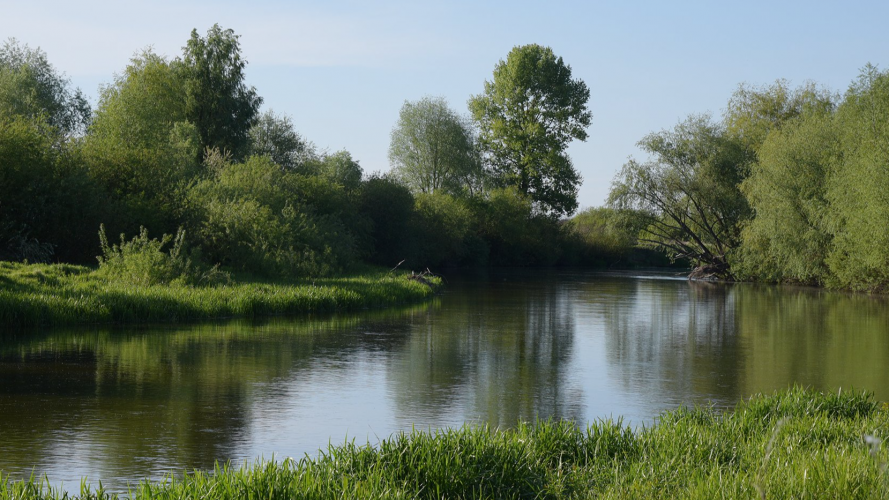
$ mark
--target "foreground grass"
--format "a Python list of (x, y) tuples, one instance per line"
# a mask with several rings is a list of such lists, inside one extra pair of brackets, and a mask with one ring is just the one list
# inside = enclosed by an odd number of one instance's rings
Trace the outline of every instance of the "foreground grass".
[(144, 323), (169, 322), (230, 317), (250, 317), (379, 307), (422, 300), (434, 293), (429, 286), (408, 279), (406, 275), (377, 272), (354, 277), (330, 278), (279, 283), (235, 282), (224, 286), (204, 287), (173, 285), (136, 286), (107, 279), (88, 267), (61, 264), (51, 265), (0, 262), (0, 326), (69, 325), (103, 323)]
[[(224, 465), (211, 472), (198, 472), (159, 483), (144, 482), (125, 495), (135, 499), (205, 499), (448, 498), (815, 498), (872, 499), (889, 498), (889, 478), (886, 471), (887, 453), (880, 440), (888, 431), (889, 411), (862, 393), (821, 394), (795, 389), (772, 396), (759, 396), (738, 405), (734, 411), (723, 415), (708, 409), (681, 409), (663, 414), (654, 426), (635, 431), (614, 421), (599, 421), (582, 430), (567, 422), (544, 422), (503, 431), (469, 427), (432, 433), (416, 432), (394, 436), (375, 447), (347, 444), (329, 449), (318, 458), (260, 463), (235, 470)], [(29, 481), (0, 481), (0, 499), (65, 498), (66, 494), (51, 490), (33, 478)], [(82, 486), (79, 498), (111, 498), (115, 496)]]

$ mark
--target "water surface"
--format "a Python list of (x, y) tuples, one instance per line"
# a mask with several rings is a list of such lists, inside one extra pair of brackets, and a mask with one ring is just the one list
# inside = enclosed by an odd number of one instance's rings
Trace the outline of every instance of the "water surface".
[(77, 490), (81, 476), (122, 491), (130, 481), (213, 466), (214, 461), (312, 455), (330, 443), (378, 441), (399, 430), (443, 428), (473, 422), (508, 428), (520, 420), (563, 418), (583, 423), (600, 418), (622, 418), (632, 426), (652, 422), (661, 411), (682, 405), (711, 404), (724, 409), (757, 392), (770, 392), (796, 384), (827, 390), (854, 388), (872, 390), (881, 401), (889, 399), (889, 309), (886, 298), (801, 288), (696, 283), (668, 274), (599, 273), (571, 270), (508, 271), (446, 276), (447, 290), (431, 302), (409, 308), (320, 317), (242, 321), (157, 328), (102, 328), (8, 332), (0, 337), (0, 471), (15, 477), (47, 473), (54, 484)]

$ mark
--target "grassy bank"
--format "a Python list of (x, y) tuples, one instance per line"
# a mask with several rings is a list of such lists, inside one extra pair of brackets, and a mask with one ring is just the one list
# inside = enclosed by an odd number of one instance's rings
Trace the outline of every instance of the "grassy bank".
[(236, 280), (228, 284), (216, 286), (156, 285), (140, 286), (109, 279), (91, 268), (71, 265), (28, 265), (0, 261), (0, 326), (70, 325), (104, 323), (146, 323), (171, 322), (228, 317), (247, 317), (380, 307), (422, 300), (434, 292), (429, 286), (410, 279), (404, 274), (373, 272), (358, 276), (273, 283)]
[[(129, 498), (267, 498), (436, 498), (862, 498), (889, 498), (889, 474), (885, 468), (889, 455), (880, 440), (889, 430), (889, 410), (862, 393), (821, 394), (795, 389), (772, 396), (760, 396), (739, 404), (732, 413), (720, 414), (707, 409), (681, 409), (663, 414), (655, 425), (635, 431), (614, 421), (599, 421), (582, 430), (567, 422), (528, 424), (509, 431), (468, 428), (431, 433), (419, 432), (395, 436), (374, 447), (347, 444), (331, 448), (318, 458), (261, 463), (239, 469), (221, 467), (211, 473), (198, 472), (160, 484), (144, 482), (129, 493)], [(20, 482), (0, 481), (0, 499), (59, 498), (63, 495), (41, 486), (39, 480)], [(79, 498), (109, 498), (106, 494), (84, 488)]]

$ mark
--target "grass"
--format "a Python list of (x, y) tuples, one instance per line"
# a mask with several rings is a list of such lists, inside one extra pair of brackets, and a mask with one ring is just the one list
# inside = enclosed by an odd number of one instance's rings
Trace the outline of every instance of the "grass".
[(0, 262), (0, 326), (15, 327), (112, 323), (163, 323), (231, 317), (255, 317), (286, 314), (372, 308), (419, 301), (433, 295), (432, 287), (409, 279), (407, 275), (374, 271), (359, 276), (288, 281), (275, 283), (242, 280), (219, 286), (193, 286), (182, 284), (135, 285), (111, 279), (89, 267), (61, 264), (47, 265)]
[[(211, 472), (197, 472), (158, 483), (142, 482), (124, 496), (135, 499), (243, 499), (502, 498), (652, 498), (813, 498), (874, 499), (889, 498), (886, 448), (881, 444), (889, 425), (889, 409), (860, 392), (824, 394), (794, 389), (769, 396), (755, 396), (724, 415), (707, 408), (683, 408), (662, 414), (655, 426), (634, 430), (616, 421), (598, 421), (581, 430), (571, 422), (542, 422), (520, 425), (514, 430), (494, 430), (482, 427), (398, 434), (372, 447), (350, 443), (331, 447), (316, 458), (259, 463), (234, 469), (223, 464)], [(0, 480), (0, 499), (114, 498), (83, 484), (79, 496), (53, 491), (36, 478), (23, 481)]]

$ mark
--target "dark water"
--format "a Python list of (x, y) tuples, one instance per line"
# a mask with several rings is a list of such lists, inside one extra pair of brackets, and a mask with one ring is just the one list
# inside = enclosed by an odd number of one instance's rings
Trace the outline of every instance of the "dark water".
[(439, 428), (473, 422), (505, 427), (536, 418), (567, 418), (582, 422), (613, 416), (632, 424), (651, 423), (661, 410), (708, 402), (725, 408), (750, 395), (799, 384), (826, 390), (853, 388), (872, 390), (880, 400), (889, 400), (889, 302), (884, 298), (796, 288), (695, 283), (662, 275), (614, 275), (561, 271), (504, 271), (478, 276), (449, 276), (447, 291), (432, 302), (406, 309), (312, 318), (192, 325), (174, 328), (88, 329), (9, 333), (0, 336), (0, 472), (15, 477), (47, 473), (53, 484), (77, 491), (81, 476), (122, 491), (130, 481), (212, 466), (215, 460), (297, 457), (346, 440), (375, 442), (398, 430)]

